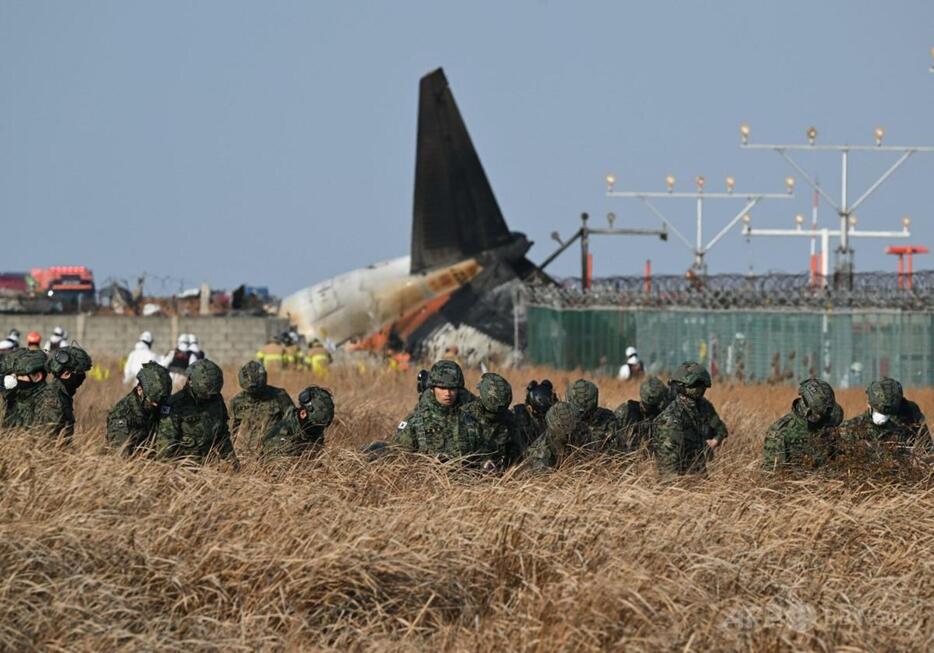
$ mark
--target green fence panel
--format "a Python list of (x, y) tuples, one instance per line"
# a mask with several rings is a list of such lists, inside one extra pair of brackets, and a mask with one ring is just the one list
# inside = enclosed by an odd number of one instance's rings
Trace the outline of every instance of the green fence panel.
[(796, 382), (813, 375), (821, 377), (838, 386), (862, 385), (878, 376), (893, 376), (912, 386), (934, 384), (934, 313), (893, 310), (814, 311), (657, 309), (606, 307), (569, 308), (528, 306), (527, 357), (533, 363), (564, 369), (580, 368), (611, 373), (623, 363), (626, 346), (636, 345), (650, 373), (667, 373), (686, 359), (704, 362), (718, 378), (742, 381)]

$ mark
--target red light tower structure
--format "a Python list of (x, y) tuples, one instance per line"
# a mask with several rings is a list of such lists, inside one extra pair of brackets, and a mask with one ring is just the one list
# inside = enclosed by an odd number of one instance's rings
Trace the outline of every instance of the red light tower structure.
[(913, 256), (916, 254), (925, 254), (929, 253), (928, 248), (923, 246), (907, 245), (909, 246), (890, 246), (885, 249), (886, 254), (898, 256), (898, 287), (901, 289), (912, 289), (913, 262)]

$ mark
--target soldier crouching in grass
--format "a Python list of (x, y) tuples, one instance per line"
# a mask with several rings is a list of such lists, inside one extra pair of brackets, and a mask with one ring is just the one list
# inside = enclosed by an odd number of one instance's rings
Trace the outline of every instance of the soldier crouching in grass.
[(323, 449), (326, 429), (332, 423), (335, 412), (333, 398), (330, 392), (324, 388), (310, 385), (298, 394), (298, 407), (292, 407), (288, 409), (283, 419), (271, 427), (262, 442), (261, 453), (264, 458), (285, 457), (295, 457), (307, 454), (319, 454)]
[(482, 375), (478, 388), (479, 399), (469, 403), (464, 407), (464, 411), (476, 420), (480, 428), (482, 444), (488, 469), (503, 469), (517, 461), (521, 453), (517, 434), (515, 417), (510, 408), (512, 400), (512, 388), (508, 381), (499, 374), (489, 372)]
[(769, 471), (781, 469), (809, 471), (824, 467), (836, 457), (839, 451), (837, 429), (843, 418), (842, 408), (837, 404), (832, 387), (826, 382), (816, 379), (808, 379), (799, 386), (799, 397), (792, 402), (792, 410), (769, 427), (764, 443), (764, 468)]
[(220, 393), (223, 387), (223, 372), (213, 361), (205, 359), (196, 362), (189, 368), (187, 381), (182, 389), (175, 393), (160, 410), (160, 418), (154, 445), (156, 457), (170, 459), (187, 458), (202, 465), (211, 454), (215, 453), (229, 462), (236, 469), (240, 469), (230, 436), (227, 409)]
[(695, 362), (684, 362), (671, 376), (670, 385), (675, 395), (674, 399), (656, 420), (654, 450), (658, 470), (662, 474), (705, 474), (707, 461), (727, 437), (728, 431), (712, 404), (703, 396), (711, 384), (710, 374), (703, 366)]
[(450, 460), (482, 455), (483, 451), (480, 424), (463, 410), (469, 393), (465, 392), (463, 372), (454, 361), (443, 360), (436, 363), (430, 370), (426, 389), (421, 395), (414, 411), (400, 423), (392, 443), (401, 451), (433, 455), (442, 460)]
[(932, 449), (931, 435), (924, 416), (917, 404), (905, 398), (902, 385), (894, 379), (885, 377), (870, 384), (867, 389), (868, 407), (866, 411), (844, 423), (842, 429), (844, 443), (848, 457), (883, 466), (902, 465), (930, 456)]
[(619, 431), (617, 446), (620, 451), (626, 453), (637, 451), (643, 448), (650, 450), (653, 436), (653, 425), (655, 420), (673, 399), (672, 393), (669, 387), (656, 377), (652, 376), (647, 378), (640, 386), (640, 400), (630, 400), (623, 403), (616, 409), (615, 414), (619, 424)]
[(161, 405), (171, 396), (172, 381), (168, 370), (155, 362), (149, 362), (144, 364), (136, 376), (137, 385), (112, 408), (107, 417), (106, 438), (110, 446), (121, 451), (126, 456), (132, 455), (150, 442), (158, 425)]
[(556, 469), (567, 456), (569, 440), (572, 435), (580, 426), (580, 418), (579, 411), (569, 403), (563, 402), (557, 402), (549, 408), (545, 416), (546, 429), (525, 452), (521, 468), (533, 473), (544, 473)]
[(254, 360), (245, 364), (239, 371), (238, 380), (242, 391), (232, 398), (230, 405), (230, 413), (232, 420), (231, 431), (232, 437), (238, 450), (257, 451), (270, 428), (280, 422), (294, 406), (286, 390), (268, 384), (267, 371), (261, 362)]

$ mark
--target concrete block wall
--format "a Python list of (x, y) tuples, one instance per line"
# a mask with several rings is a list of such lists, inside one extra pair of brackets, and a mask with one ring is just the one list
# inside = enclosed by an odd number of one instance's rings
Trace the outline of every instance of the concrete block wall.
[(202, 348), (211, 359), (223, 365), (237, 365), (254, 357), (258, 349), (271, 337), (287, 329), (288, 319), (268, 317), (127, 317), (123, 316), (0, 314), (0, 339), (15, 327), (22, 333), (21, 343), (25, 345), (25, 335), (31, 331), (38, 331), (46, 340), (57, 325), (68, 331), (70, 338), (76, 340), (94, 356), (116, 359), (127, 355), (143, 331), (150, 331), (155, 338), (153, 349), (162, 355), (172, 349), (179, 333), (195, 333)]

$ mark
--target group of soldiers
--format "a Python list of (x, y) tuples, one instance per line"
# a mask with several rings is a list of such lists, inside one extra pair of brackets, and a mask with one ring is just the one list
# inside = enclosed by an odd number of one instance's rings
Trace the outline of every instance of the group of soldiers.
[(766, 435), (764, 445), (764, 465), (766, 469), (789, 468), (801, 470), (814, 470), (842, 462), (868, 463), (875, 467), (894, 468), (930, 456), (934, 451), (934, 445), (925, 417), (916, 403), (906, 398), (901, 384), (895, 379), (883, 378), (869, 384), (867, 391), (868, 407), (866, 411), (846, 421), (843, 412), (836, 400), (834, 390), (827, 382), (812, 378), (801, 383), (790, 412), (771, 425)]
[[(711, 374), (697, 362), (685, 362), (672, 374), (667, 385), (655, 377), (648, 377), (640, 384), (639, 399), (626, 401), (613, 411), (600, 406), (598, 386), (582, 378), (569, 386), (564, 401), (560, 401), (550, 380), (528, 384), (524, 403), (512, 407), (512, 386), (499, 374), (487, 373), (481, 377), (476, 397), (465, 388), (462, 370), (452, 361), (441, 361), (421, 377), (419, 402), (410, 415), (400, 423), (392, 443), (401, 450), (475, 461), (486, 469), (502, 468), (519, 463), (536, 472), (555, 468), (570, 455), (642, 453), (653, 457), (660, 474), (702, 474), (729, 432), (705, 394), (711, 386)], [(789, 413), (774, 423), (765, 434), (764, 469), (814, 470), (841, 460), (868, 462), (874, 466), (901, 465), (934, 452), (931, 436), (919, 406), (905, 397), (901, 383), (885, 377), (868, 385), (868, 410), (846, 421), (829, 383), (813, 378), (802, 382)]]
[(667, 386), (653, 376), (640, 385), (640, 400), (624, 402), (615, 412), (599, 405), (599, 388), (592, 382), (581, 378), (569, 386), (564, 401), (559, 400), (551, 380), (533, 381), (527, 386), (525, 402), (512, 407), (513, 391), (507, 379), (491, 371), (481, 376), (477, 397), (465, 388), (463, 372), (455, 362), (442, 359), (423, 377), (417, 406), (399, 426), (391, 444), (404, 451), (428, 454), (448, 459), (471, 460), (485, 469), (501, 469), (518, 463), (535, 472), (556, 468), (571, 454), (588, 456), (600, 453), (627, 454), (646, 450), (653, 454), (661, 472), (678, 474), (704, 472), (706, 463), (729, 433), (711, 403), (703, 397), (712, 380), (703, 366), (691, 362), (681, 365), (672, 376)]
[[(136, 376), (134, 388), (110, 410), (107, 418), (106, 439), (109, 445), (127, 455), (151, 455), (157, 458), (186, 458), (201, 463), (214, 453), (239, 468), (235, 447), (250, 450), (262, 456), (295, 456), (322, 449), (325, 430), (334, 418), (334, 402), (329, 390), (311, 385), (298, 393), (296, 405), (284, 390), (268, 385), (265, 367), (258, 361), (248, 362), (238, 373), (242, 391), (232, 399), (229, 412), (221, 394), (224, 380), (221, 368), (212, 360), (200, 359), (188, 366), (184, 386), (173, 394), (171, 374), (167, 368), (154, 361), (143, 364)], [(70, 441), (75, 430), (74, 397), (92, 366), (91, 356), (74, 343), (49, 353), (22, 348), (0, 353), (0, 369), (4, 382), (0, 398), (3, 409), (2, 429), (28, 429), (38, 434)]]
[[(614, 411), (600, 406), (598, 386), (584, 378), (573, 382), (561, 401), (549, 379), (528, 383), (524, 402), (514, 406), (510, 382), (496, 372), (483, 373), (475, 395), (466, 388), (463, 371), (455, 361), (442, 360), (418, 374), (418, 401), (413, 411), (400, 424), (389, 442), (375, 442), (365, 450), (373, 457), (395, 451), (427, 454), (443, 460), (459, 460), (491, 472), (518, 464), (537, 472), (555, 468), (570, 456), (643, 453), (653, 457), (661, 474), (702, 474), (729, 432), (705, 394), (711, 386), (711, 374), (697, 362), (682, 363), (666, 383), (652, 376), (640, 384), (639, 399), (626, 401)], [(159, 458), (186, 458), (201, 463), (214, 453), (239, 468), (236, 450), (246, 450), (261, 456), (296, 456), (320, 451), (335, 412), (332, 394), (320, 386), (305, 387), (293, 401), (285, 390), (269, 385), (263, 362), (252, 360), (239, 370), (240, 393), (231, 400), (229, 410), (221, 395), (224, 379), (220, 366), (205, 357), (188, 365), (183, 386), (175, 394), (169, 370), (153, 360), (140, 366), (133, 388), (108, 412), (106, 442), (127, 455), (149, 455)], [(764, 443), (764, 468), (818, 469), (856, 451), (873, 462), (903, 463), (934, 452), (924, 415), (895, 379), (883, 378), (868, 385), (868, 411), (847, 421), (830, 385), (818, 379), (805, 380), (789, 412), (768, 429)], [(49, 352), (24, 348), (1, 352), (3, 428), (41, 429), (53, 437), (71, 438), (75, 429), (74, 398), (92, 366), (91, 356), (75, 343)]]

